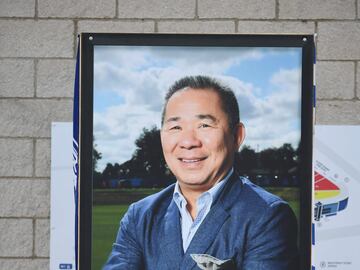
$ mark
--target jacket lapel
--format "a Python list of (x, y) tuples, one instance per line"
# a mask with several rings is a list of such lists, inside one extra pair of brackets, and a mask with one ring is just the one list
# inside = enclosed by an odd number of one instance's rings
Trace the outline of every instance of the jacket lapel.
[(195, 261), (191, 258), (190, 254), (205, 254), (207, 250), (213, 242), (225, 220), (230, 216), (219, 204), (212, 208), (194, 236), (189, 246), (183, 259), (181, 269), (191, 269), (196, 265)]
[(227, 211), (231, 206), (239, 197), (240, 190), (242, 185), (237, 185), (238, 182), (243, 183), (237, 179), (238, 177), (236, 173), (233, 173), (228, 182), (222, 191), (219, 197), (215, 202), (210, 211), (197, 231), (194, 236), (189, 246), (181, 263), (181, 269), (192, 269), (196, 265), (195, 261), (191, 258), (190, 254), (205, 254), (206, 252), (213, 242), (218, 234), (219, 231), (224, 223), (230, 215)]
[(160, 251), (162, 254), (161, 256), (165, 261), (167, 265), (167, 269), (179, 269), (179, 267), (184, 255), (182, 246), (182, 242), (180, 222), (180, 216), (179, 211), (176, 205), (172, 199), (171, 202), (164, 217), (163, 224), (163, 231), (158, 235), (160, 242)]

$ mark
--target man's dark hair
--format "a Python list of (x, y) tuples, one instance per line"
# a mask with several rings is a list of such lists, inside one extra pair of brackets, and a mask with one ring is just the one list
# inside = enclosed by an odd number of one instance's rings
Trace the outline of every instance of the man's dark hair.
[(206, 76), (199, 75), (197, 76), (187, 76), (180, 79), (175, 82), (168, 90), (165, 97), (165, 103), (163, 108), (162, 115), (161, 124), (163, 124), (167, 105), (170, 98), (177, 92), (186, 88), (190, 88), (192, 89), (199, 90), (206, 89), (211, 90), (218, 94), (222, 103), (222, 109), (227, 115), (230, 129), (234, 129), (240, 120), (239, 113), (239, 107), (234, 93), (231, 88), (227, 86), (222, 84), (214, 78)]

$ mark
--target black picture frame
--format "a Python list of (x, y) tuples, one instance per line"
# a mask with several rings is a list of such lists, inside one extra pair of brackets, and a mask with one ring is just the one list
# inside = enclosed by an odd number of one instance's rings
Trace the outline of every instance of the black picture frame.
[(313, 123), (313, 113), (315, 105), (315, 98), (313, 78), (315, 53), (314, 39), (313, 35), (259, 35), (185, 34), (119, 34), (97, 33), (81, 33), (80, 38), (80, 97), (79, 106), (80, 110), (79, 145), (79, 173), (78, 242), (78, 269), (91, 269), (92, 229), (92, 205), (93, 199), (92, 194), (93, 164), (92, 156), (93, 146), (93, 127), (94, 77), (94, 46), (116, 46), (120, 45), (133, 46), (185, 46), (230, 47), (272, 47), (276, 48), (289, 47), (301, 48), (302, 52), (301, 85), (301, 137), (299, 149), (300, 195), (300, 237), (299, 242), (301, 262), (301, 269), (311, 269), (311, 228), (312, 170), (312, 145)]

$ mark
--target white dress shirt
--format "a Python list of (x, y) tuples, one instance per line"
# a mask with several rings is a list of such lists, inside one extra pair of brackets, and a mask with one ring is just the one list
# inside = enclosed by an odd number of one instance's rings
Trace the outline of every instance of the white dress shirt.
[(233, 168), (231, 168), (227, 175), (223, 179), (210, 189), (200, 195), (196, 202), (197, 212), (195, 219), (193, 220), (190, 214), (187, 209), (187, 202), (181, 192), (178, 182), (176, 182), (173, 197), (173, 199), (179, 209), (181, 218), (181, 227), (182, 239), (184, 254), (196, 232), (205, 218), (209, 212), (211, 208), (212, 204), (216, 199), (226, 182), (233, 172)]

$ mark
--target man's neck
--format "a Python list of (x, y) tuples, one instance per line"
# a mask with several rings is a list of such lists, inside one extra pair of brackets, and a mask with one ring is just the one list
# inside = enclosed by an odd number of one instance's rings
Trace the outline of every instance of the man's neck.
[(187, 206), (186, 207), (192, 218), (194, 220), (196, 216), (197, 212), (196, 202), (197, 200), (203, 192), (205, 192), (209, 189), (203, 190), (194, 190), (181, 185), (179, 182), (179, 188), (182, 194), (187, 202)]
[(187, 202), (187, 209), (191, 216), (193, 220), (194, 220), (197, 214), (197, 200), (203, 193), (207, 191), (213, 187), (221, 181), (226, 178), (232, 169), (233, 168), (230, 168), (225, 175), (219, 178), (219, 180), (212, 184), (207, 186), (198, 186), (190, 185), (192, 186), (182, 184), (178, 181), (180, 191), (186, 200)]

